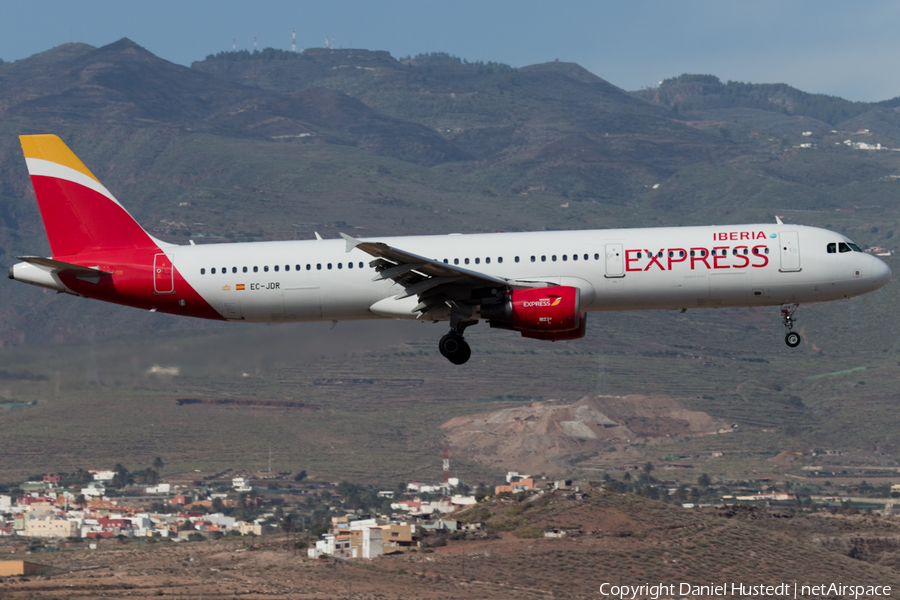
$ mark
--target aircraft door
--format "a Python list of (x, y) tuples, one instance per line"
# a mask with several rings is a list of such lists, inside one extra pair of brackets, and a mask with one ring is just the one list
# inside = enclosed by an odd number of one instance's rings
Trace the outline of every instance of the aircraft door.
[(624, 265), (623, 243), (609, 243), (605, 245), (605, 278), (620, 278), (625, 276)]
[(799, 245), (799, 237), (798, 232), (784, 231), (779, 233), (779, 245), (781, 260), (780, 272), (791, 272), (800, 271), (801, 267)]
[(173, 255), (163, 254), (156, 254), (154, 260), (154, 291), (158, 294), (169, 294), (174, 293), (174, 278)]

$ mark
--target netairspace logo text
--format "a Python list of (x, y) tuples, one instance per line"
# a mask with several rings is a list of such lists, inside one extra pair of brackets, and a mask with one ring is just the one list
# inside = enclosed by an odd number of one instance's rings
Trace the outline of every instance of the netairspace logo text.
[(680, 596), (725, 597), (746, 597), (801, 598), (815, 596), (836, 596), (853, 599), (879, 597), (891, 597), (891, 586), (869, 585), (851, 585), (840, 583), (825, 583), (809, 585), (794, 583), (783, 583), (775, 585), (762, 585), (738, 583), (730, 583), (699, 585), (682, 582), (675, 584), (617, 585), (605, 583), (600, 586), (599, 592), (602, 597), (606, 597), (633, 600), (648, 598), (654, 600), (664, 597)]

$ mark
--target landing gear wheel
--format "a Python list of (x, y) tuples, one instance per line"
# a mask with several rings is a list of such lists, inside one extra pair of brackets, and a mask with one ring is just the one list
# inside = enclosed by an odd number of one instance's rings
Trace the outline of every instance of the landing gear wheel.
[(790, 347), (793, 348), (797, 347), (801, 341), (801, 336), (797, 333), (792, 331), (787, 333), (785, 339), (786, 344)]
[(440, 353), (452, 363), (458, 365), (466, 363), (469, 359), (471, 355), (471, 348), (461, 335), (451, 331), (451, 332), (442, 337), (439, 343), (439, 347)]

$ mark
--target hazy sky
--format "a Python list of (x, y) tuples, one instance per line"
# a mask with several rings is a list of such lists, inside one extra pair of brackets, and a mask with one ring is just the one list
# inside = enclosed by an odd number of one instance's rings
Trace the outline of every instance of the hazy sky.
[(308, 1), (156, 0), (150, 1), (58, 0), (0, 0), (0, 59), (17, 60), (70, 41), (100, 46), (126, 36), (161, 57), (184, 66), (209, 54), (230, 49), (235, 38), (238, 49), (252, 49), (255, 35), (260, 47), (290, 48), (292, 28), (297, 28), (297, 48), (323, 46), (327, 35), (336, 46), (388, 50), (396, 57), (434, 51), (446, 52), (470, 60), (496, 61), (519, 66), (554, 60), (577, 62), (595, 74), (628, 91), (656, 85), (661, 79), (687, 73), (715, 74), (722, 79), (759, 83), (786, 83), (805, 91), (835, 95), (853, 100), (880, 101), (900, 95), (900, 1), (870, 0), (864, 2), (763, 0), (748, 2), (717, 0), (602, 1), (598, 0), (443, 1), (313, 0)]

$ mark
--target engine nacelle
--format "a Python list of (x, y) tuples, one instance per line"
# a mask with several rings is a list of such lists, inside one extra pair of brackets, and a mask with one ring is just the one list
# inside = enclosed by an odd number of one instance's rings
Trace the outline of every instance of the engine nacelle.
[[(583, 316), (580, 310), (580, 289), (569, 286), (554, 286), (550, 287), (520, 289), (509, 292), (501, 302), (493, 304), (482, 304), (481, 309), (481, 317), (488, 320), (491, 327), (520, 331), (526, 337), (551, 340), (560, 339), (576, 339), (583, 336)], [(564, 333), (575, 337), (563, 337)]]

